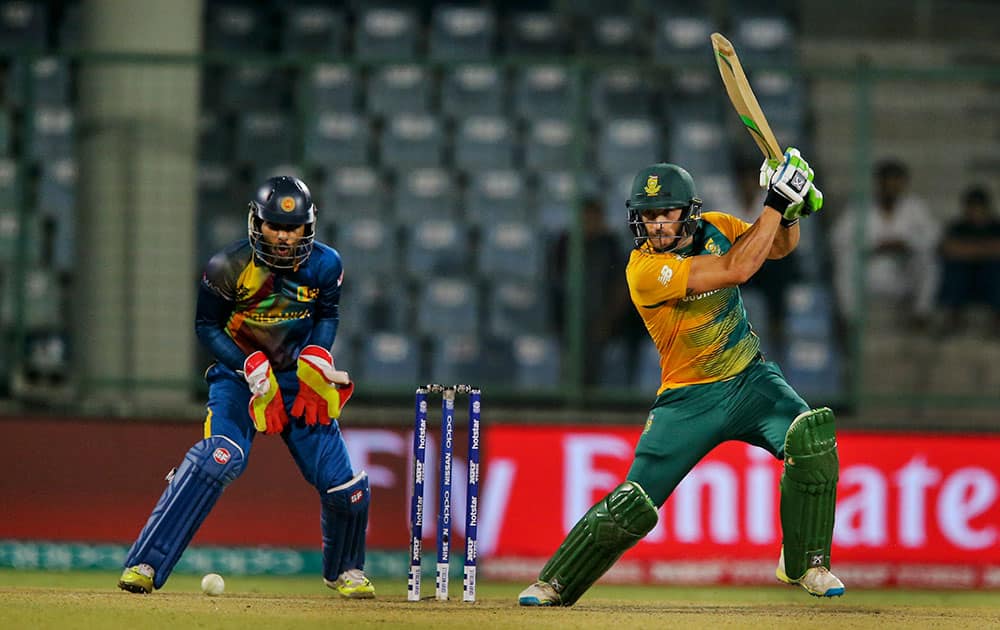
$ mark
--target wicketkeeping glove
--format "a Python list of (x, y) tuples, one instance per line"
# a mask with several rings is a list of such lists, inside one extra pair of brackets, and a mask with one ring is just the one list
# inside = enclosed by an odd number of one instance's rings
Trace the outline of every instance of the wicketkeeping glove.
[[(765, 204), (782, 213), (785, 224), (791, 224), (800, 217), (819, 209), (822, 205), (822, 193), (818, 191), (811, 194), (814, 172), (797, 149), (790, 147), (785, 152), (783, 161), (771, 172), (768, 191)], [(761, 168), (761, 178), (771, 171), (769, 162), (765, 161)], [(806, 212), (804, 210), (807, 204), (807, 199), (810, 206)]]
[(256, 351), (247, 357), (244, 363), (244, 376), (249, 386), (252, 395), (248, 407), (250, 416), (257, 430), (266, 434), (281, 433), (288, 421), (280, 389), (272, 369), (268, 360), (262, 351)]
[(299, 381), (299, 392), (293, 404), (292, 416), (301, 416), (307, 425), (321, 424), (325, 425), (330, 424), (331, 420), (339, 417), (341, 410), (353, 393), (354, 385), (346, 371), (335, 369), (332, 356), (327, 349), (314, 345), (308, 345), (301, 351), (297, 363), (297, 374)]

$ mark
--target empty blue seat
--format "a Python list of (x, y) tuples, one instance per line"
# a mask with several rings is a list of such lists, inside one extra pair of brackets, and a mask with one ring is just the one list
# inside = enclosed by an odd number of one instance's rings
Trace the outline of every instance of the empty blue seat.
[(774, 8), (753, 7), (744, 9), (734, 6), (733, 25), (733, 43), (736, 47), (744, 66), (777, 62), (785, 62), (794, 57), (795, 47), (795, 29), (789, 17)]
[(636, 387), (646, 393), (656, 392), (662, 383), (662, 376), (659, 352), (654, 344), (649, 340), (643, 340), (639, 346), (638, 355), (638, 360), (636, 372)]
[(471, 6), (434, 6), (432, 10), (429, 43), (429, 58), (438, 61), (484, 61), (491, 58), (495, 44), (496, 26), (494, 14), (487, 8)]
[(336, 248), (341, 255), (344, 267), (344, 278), (340, 303), (340, 331), (346, 334), (364, 337), (375, 332), (409, 332), (412, 328), (410, 293), (401, 279), (395, 274), (375, 274), (368, 269), (365, 259), (356, 258), (352, 251), (341, 248), (338, 241)]
[(513, 167), (514, 157), (514, 144), (511, 126), (507, 119), (499, 117), (473, 116), (459, 121), (454, 144), (454, 163), (456, 168), (467, 173), (474, 173), (487, 169), (507, 169)]
[(417, 342), (409, 337), (401, 334), (383, 332), (372, 335), (361, 344), (363, 349), (361, 354), (360, 373), (365, 383), (375, 386), (413, 386), (418, 382), (421, 371), (419, 349)]
[(771, 71), (754, 72), (752, 79), (755, 94), (763, 111), (767, 113), (768, 121), (777, 138), (799, 138), (803, 136), (806, 114), (806, 95), (801, 88), (802, 78), (789, 72)]
[(47, 47), (48, 27), (49, 23), (48, 6), (44, 3), (28, 2), (17, 0), (9, 0), (0, 3), (0, 51), (18, 53), (43, 50)]
[(307, 164), (323, 167), (343, 165), (368, 165), (370, 158), (371, 133), (367, 120), (354, 114), (330, 112), (320, 114), (311, 120), (305, 135), (304, 156)]
[(428, 219), (426, 220), (409, 220), (407, 232), (408, 237), (405, 268), (408, 273), (420, 280), (427, 277), (458, 276), (467, 273), (470, 260), (470, 237), (468, 227), (455, 221), (440, 219)]
[(798, 393), (807, 398), (828, 398), (841, 394), (842, 381), (840, 370), (841, 360), (832, 340), (791, 339), (788, 343), (786, 351), (782, 359), (782, 369), (789, 383)]
[[(704, 202), (704, 208), (717, 208), (727, 212), (735, 209), (733, 205), (738, 198), (737, 191), (737, 183), (733, 174), (729, 171), (708, 171), (704, 170), (698, 171), (690, 171), (696, 182), (699, 196)], [(720, 160), (716, 167), (721, 169), (726, 167), (726, 156), (720, 156)]]
[(635, 69), (616, 67), (597, 71), (592, 79), (590, 91), (590, 105), (592, 117), (598, 120), (618, 118), (642, 118), (651, 115), (652, 91), (645, 76)]
[(685, 168), (695, 176), (728, 167), (729, 142), (724, 125), (718, 123), (699, 120), (680, 121), (671, 128), (667, 161), (683, 164)]
[(48, 219), (51, 230), (50, 256), (49, 265), (59, 271), (70, 272), (76, 265), (76, 209), (77, 197), (76, 193), (77, 169), (75, 161), (70, 158), (41, 164), (37, 189), (36, 209), (44, 217)]
[(0, 159), (0, 208), (9, 209), (18, 207), (22, 200), (20, 199), (21, 189), (18, 183), (18, 167), (16, 162), (12, 159), (6, 158)]
[(429, 115), (401, 114), (390, 119), (380, 138), (380, 161), (383, 166), (392, 169), (406, 169), (425, 166), (439, 166), (443, 163), (444, 138), (439, 119)]
[(519, 389), (528, 390), (544, 390), (559, 387), (561, 379), (561, 368), (562, 358), (560, 344), (554, 336), (519, 335), (512, 342), (513, 353), (514, 383)]
[(361, 268), (367, 273), (387, 275), (398, 272), (399, 258), (396, 235), (383, 221), (370, 218), (358, 218), (342, 222), (338, 226), (335, 245), (346, 265), (350, 260), (357, 270)]
[[(503, 346), (503, 342), (498, 340), (489, 340), (470, 334), (455, 334), (435, 338), (432, 342), (430, 360), (430, 377), (434, 382), (455, 383), (466, 383), (483, 386), (497, 383), (492, 369), (498, 364), (506, 366), (510, 362), (502, 355), (510, 353)], [(484, 356), (492, 357), (490, 361), (483, 360)]]
[(407, 64), (408, 65), (391, 65), (382, 67), (376, 70), (368, 83), (367, 108), (370, 113), (381, 116), (390, 117), (405, 113), (422, 114), (429, 112), (430, 82), (426, 71), (423, 66)]
[(480, 318), (479, 299), (474, 285), (467, 281), (455, 278), (431, 278), (420, 285), (416, 303), (417, 307), (416, 321), (417, 329), (420, 333), (429, 337), (445, 337), (455, 334), (477, 334)]
[(469, 183), (466, 198), (466, 207), (468, 219), (474, 224), (481, 225), (502, 222), (531, 222), (535, 217), (530, 214), (531, 205), (528, 200), (526, 183), (524, 177), (518, 170), (490, 170), (474, 175)]
[(30, 156), (38, 162), (42, 162), (74, 157), (74, 142), (75, 116), (72, 109), (65, 107), (45, 107), (35, 109), (32, 119), (32, 138), (29, 150)]
[(478, 267), (481, 274), (488, 277), (499, 277), (531, 279), (537, 279), (541, 273), (544, 256), (540, 236), (532, 227), (524, 223), (488, 223), (482, 229), (482, 237), (478, 252)]
[(634, 57), (640, 55), (641, 47), (637, 44), (645, 35), (639, 25), (637, 18), (631, 15), (616, 13), (624, 8), (622, 4), (616, 0), (612, 12), (597, 15), (583, 22), (584, 29), (579, 48), (595, 55), (614, 57)]
[(487, 298), (487, 332), (493, 336), (510, 339), (522, 334), (542, 335), (550, 332), (550, 327), (548, 307), (549, 297), (537, 283), (503, 279), (494, 283), (490, 289)]
[(573, 89), (571, 79), (565, 67), (553, 65), (538, 65), (523, 68), (515, 75), (513, 97), (515, 115), (521, 118), (564, 118), (574, 112)]
[(603, 347), (599, 366), (585, 366), (585, 369), (597, 370), (598, 374), (594, 380), (602, 387), (609, 388), (623, 389), (631, 386), (629, 379), (630, 369), (634, 364), (634, 357), (629, 356), (628, 348), (621, 340), (615, 340), (608, 343)]
[(291, 123), (285, 114), (274, 112), (263, 112), (247, 111), (237, 116), (234, 145), (234, 161), (261, 167), (271, 167), (281, 164), (288, 164), (294, 161), (294, 137)]
[(261, 17), (255, 7), (221, 3), (209, 3), (207, 7), (207, 18), (204, 37), (204, 49), (212, 51), (259, 52), (265, 39), (264, 28)]
[(314, 5), (295, 6), (288, 6), (285, 16), (285, 25), (281, 34), (283, 51), (292, 54), (341, 56), (345, 51), (347, 39), (346, 20), (344, 13), (330, 7)]
[(710, 34), (718, 29), (713, 21), (708, 15), (694, 12), (667, 13), (658, 19), (654, 36), (653, 51), (654, 60), (670, 63), (704, 61), (706, 57), (706, 46), (710, 46)]
[(214, 79), (219, 81), (219, 106), (228, 112), (241, 113), (246, 110), (263, 111), (277, 111), (288, 106), (290, 86), (287, 77), (287, 72), (257, 63), (252, 63), (233, 65), (222, 70), (221, 77)]
[(24, 278), (24, 290), (20, 297), (24, 300), (24, 316), (26, 329), (34, 331), (58, 328), (64, 324), (63, 317), (64, 311), (62, 307), (60, 286), (55, 273), (49, 269), (27, 269)]
[(441, 96), (441, 105), (442, 113), (449, 117), (460, 118), (476, 115), (502, 115), (506, 89), (503, 76), (496, 67), (485, 65), (464, 65), (450, 69), (446, 69), (443, 80)]
[(373, 7), (362, 9), (358, 16), (355, 35), (355, 54), (360, 61), (407, 61), (415, 58), (418, 38), (420, 30), (416, 12), (412, 9), (388, 7)]
[(787, 287), (785, 295), (786, 329), (789, 337), (816, 340), (829, 340), (833, 338), (833, 326), (834, 322), (833, 301), (829, 288), (816, 284), (798, 283)]
[(234, 134), (230, 118), (216, 112), (203, 110), (199, 113), (198, 126), (198, 160), (204, 162), (223, 162), (231, 160)]
[[(593, 181), (582, 182), (577, 180), (570, 171), (548, 171), (539, 173), (537, 188), (535, 194), (535, 205), (538, 215), (536, 220), (548, 237), (553, 237), (562, 232), (573, 223), (575, 214), (574, 203), (578, 197), (597, 194), (601, 187)], [(618, 200), (623, 204), (625, 196)]]
[(624, 202), (629, 198), (635, 173), (621, 173), (609, 177), (608, 183), (602, 197), (606, 224), (613, 227), (617, 232), (621, 234), (623, 246), (627, 250), (632, 248), (634, 244), (633, 236), (627, 226), (627, 214)]
[(13, 127), (12, 116), (9, 111), (0, 109), (0, 156), (5, 156), (10, 155), (13, 143), (13, 138), (14, 132)]
[(625, 173), (632, 173), (645, 166), (663, 160), (659, 128), (649, 119), (634, 118), (609, 120), (600, 130), (597, 149), (599, 166), (605, 172), (613, 175)]
[[(318, 206), (324, 217), (323, 223), (329, 223), (332, 229), (334, 221), (349, 216), (387, 220), (393, 216), (393, 209), (386, 185), (376, 170), (366, 166), (344, 166), (333, 169), (328, 175), (319, 189)], [(329, 221), (325, 218), (330, 217), (333, 221)]]
[(360, 91), (359, 81), (355, 72), (348, 64), (322, 63), (312, 67), (305, 79), (305, 93), (306, 97), (305, 108), (314, 112), (334, 112), (351, 113), (357, 111)]
[(45, 57), (34, 61), (30, 67), (30, 79), (32, 83), (33, 100), (35, 104), (47, 106), (65, 106), (71, 104), (71, 74), (68, 60), (64, 58)]
[(457, 213), (458, 195), (458, 185), (452, 172), (442, 168), (415, 168), (404, 173), (397, 179), (395, 189), (395, 205), (401, 219), (408, 222), (430, 219), (454, 219)]
[(247, 219), (246, 214), (236, 209), (223, 207), (207, 210), (202, 216), (202, 227), (206, 241), (206, 258), (210, 256), (236, 241), (247, 237)]
[(529, 169), (538, 171), (549, 170), (559, 170), (572, 168), (574, 164), (574, 136), (571, 124), (563, 119), (535, 119), (530, 122), (525, 143), (525, 163)]
[(504, 51), (506, 55), (521, 57), (533, 57), (564, 55), (569, 49), (568, 25), (565, 17), (561, 14), (537, 11), (523, 11), (512, 14), (507, 27), (504, 31)]

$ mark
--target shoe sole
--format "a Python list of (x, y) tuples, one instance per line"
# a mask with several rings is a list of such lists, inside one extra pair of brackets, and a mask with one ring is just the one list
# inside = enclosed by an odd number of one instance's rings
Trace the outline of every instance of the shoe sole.
[(367, 593), (355, 593), (347, 594), (337, 591), (341, 598), (346, 599), (375, 599), (375, 592)]
[(845, 588), (843, 587), (828, 589), (825, 593), (817, 593), (810, 590), (800, 583), (787, 577), (779, 568), (776, 572), (776, 577), (780, 582), (791, 585), (800, 585), (806, 592), (815, 597), (836, 597), (843, 596), (845, 592)]
[(556, 603), (550, 600), (542, 600), (536, 597), (531, 596), (529, 597), (519, 597), (519, 605), (523, 606), (544, 607), (556, 606)]
[(133, 593), (142, 594), (148, 594), (152, 592), (141, 585), (120, 581), (117, 585), (119, 589), (129, 592)]

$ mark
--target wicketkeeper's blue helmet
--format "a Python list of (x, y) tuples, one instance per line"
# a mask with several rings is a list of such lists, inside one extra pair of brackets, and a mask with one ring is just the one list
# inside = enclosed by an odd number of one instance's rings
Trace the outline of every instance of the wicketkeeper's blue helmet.
[[(297, 178), (289, 176), (278, 176), (267, 179), (257, 190), (255, 196), (249, 203), (248, 230), (250, 242), (257, 257), (271, 268), (296, 268), (307, 260), (313, 248), (317, 210), (307, 186)], [(262, 239), (261, 227), (264, 222), (281, 226), (306, 226), (304, 236), (298, 241), (293, 253), (289, 256), (279, 256), (272, 251), (272, 247)]]

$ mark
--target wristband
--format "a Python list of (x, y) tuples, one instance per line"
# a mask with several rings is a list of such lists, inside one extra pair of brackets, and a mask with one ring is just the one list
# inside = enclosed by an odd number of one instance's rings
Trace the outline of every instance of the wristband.
[(799, 217), (795, 217), (794, 219), (788, 219), (783, 216), (780, 220), (780, 225), (784, 228), (789, 228), (795, 225), (799, 222)]
[(764, 204), (773, 208), (783, 215), (788, 206), (791, 204), (791, 201), (782, 196), (781, 194), (772, 189), (770, 189), (765, 199)]

